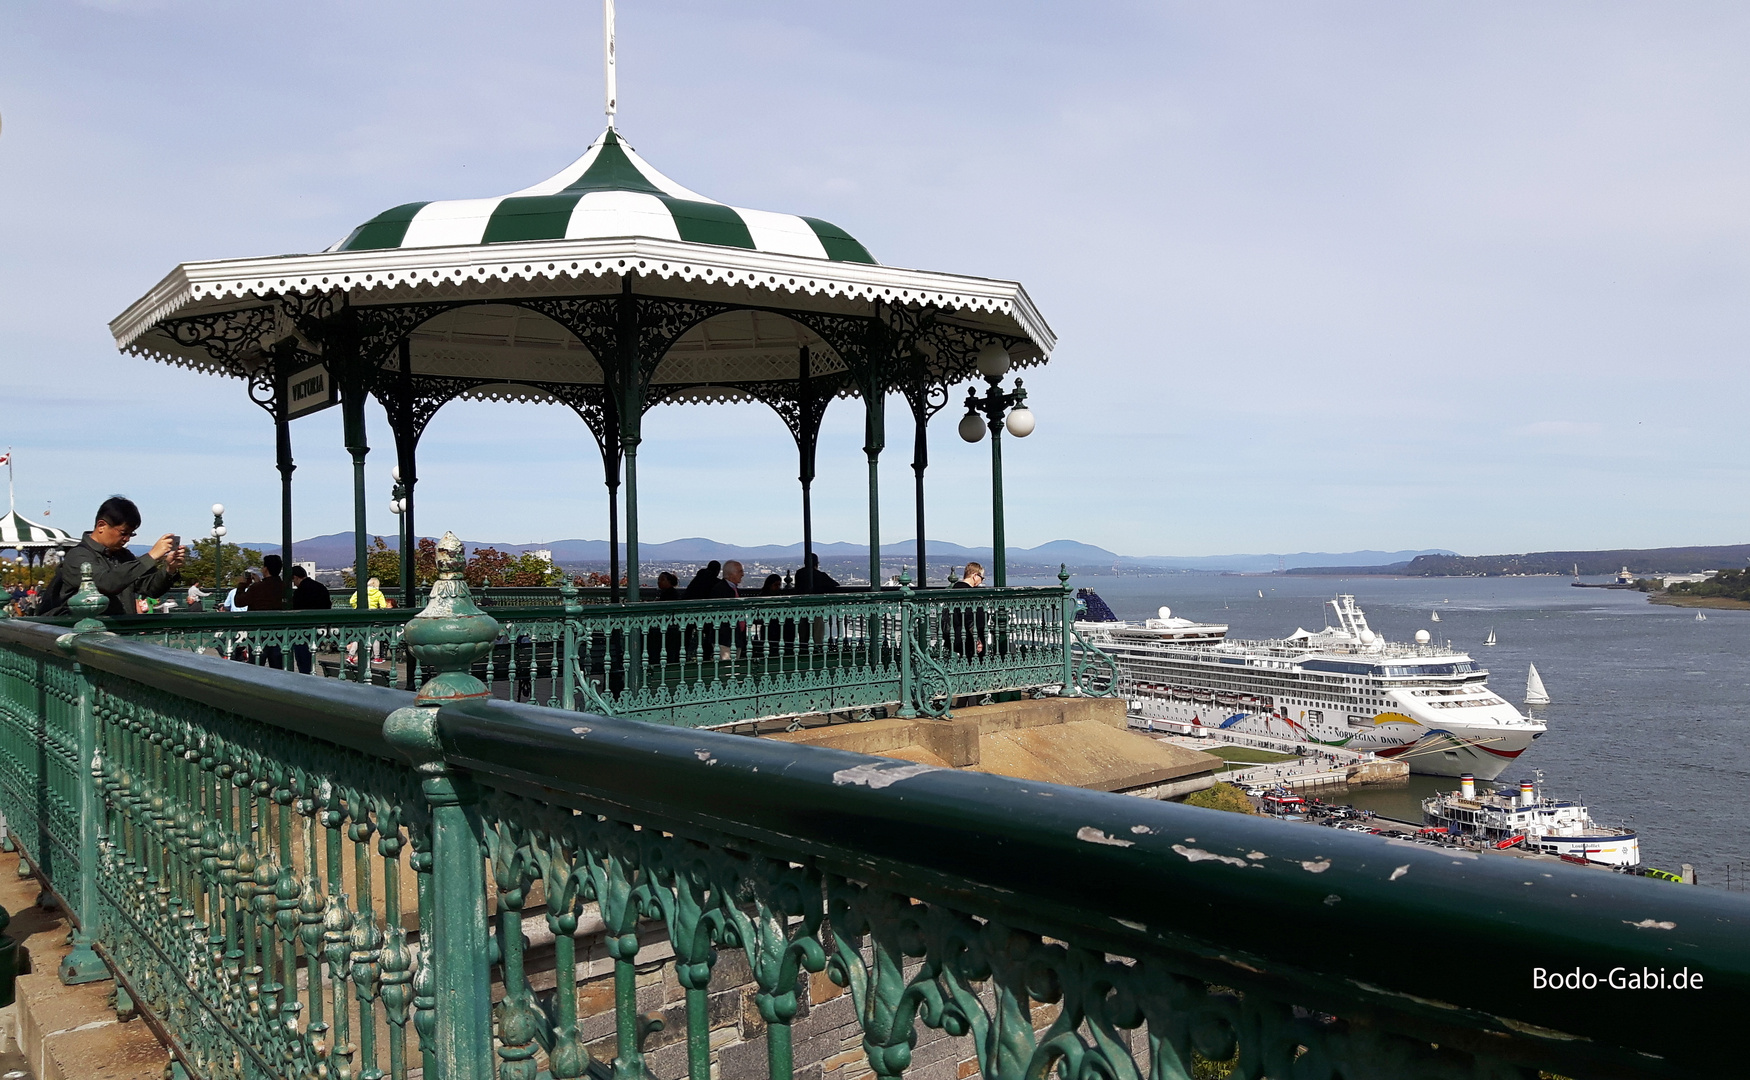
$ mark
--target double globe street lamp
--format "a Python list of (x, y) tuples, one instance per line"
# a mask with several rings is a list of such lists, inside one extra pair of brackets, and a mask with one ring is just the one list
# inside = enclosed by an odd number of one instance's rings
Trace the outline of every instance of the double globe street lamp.
[(225, 508), (222, 503), (214, 503), (211, 508), (213, 516), (211, 532), (215, 547), (215, 589), (219, 597), (215, 604), (222, 603), (224, 594), (222, 567), (222, 556), (223, 538), (227, 532), (223, 517)]
[(411, 606), (414, 581), (411, 544), (408, 527), (410, 519), (410, 493), (403, 483), (399, 466), (391, 468), (391, 476), (393, 483), (390, 510), (398, 519), (398, 541), (399, 583), (402, 591), (401, 604)]
[(999, 384), (1012, 365), (1007, 348), (992, 342), (981, 348), (976, 359), (977, 368), (989, 385), (983, 397), (970, 388), (966, 400), (967, 412), (958, 425), (959, 435), (970, 444), (980, 441), (988, 427), (992, 438), (993, 530), (993, 551), (992, 584), (997, 587), (1006, 586), (1006, 546), (1004, 522), (1001, 446), (1001, 434), (1005, 426), (1012, 437), (1023, 438), (1031, 434), (1035, 427), (1035, 416), (1025, 404), (1026, 396), (1021, 380), (1017, 377), (1013, 390), (1005, 392)]

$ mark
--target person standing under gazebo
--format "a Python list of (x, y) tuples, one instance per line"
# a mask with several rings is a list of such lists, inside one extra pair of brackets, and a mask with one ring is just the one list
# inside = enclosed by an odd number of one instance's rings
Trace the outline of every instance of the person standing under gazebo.
[(51, 616), (68, 614), (68, 601), (80, 588), (82, 567), (91, 566), (93, 586), (109, 599), (105, 617), (136, 613), (136, 599), (163, 597), (177, 581), (186, 551), (177, 545), (174, 533), (161, 536), (145, 556), (137, 556), (126, 547), (141, 525), (141, 513), (132, 501), (122, 496), (111, 496), (97, 510), (93, 529), (83, 535), (79, 545), (67, 551), (40, 601), (39, 614)]

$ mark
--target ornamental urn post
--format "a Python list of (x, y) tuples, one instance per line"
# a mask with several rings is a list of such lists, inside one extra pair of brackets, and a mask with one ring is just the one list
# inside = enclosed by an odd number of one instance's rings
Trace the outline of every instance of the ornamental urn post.
[(493, 1057), (490, 964), (484, 866), (486, 852), (477, 825), (478, 792), (468, 773), (447, 763), (438, 721), (441, 706), (489, 697), (489, 688), (471, 673), (472, 665), (491, 651), (500, 631), (498, 622), (475, 606), (463, 575), (463, 546), (453, 533), (446, 533), (437, 548), (438, 575), (424, 609), (407, 622), (403, 640), (414, 661), (432, 675), (421, 687), (414, 705), (394, 711), (385, 719), (384, 737), (413, 763), (431, 810), (433, 916), (436, 932), (421, 948), (421, 965), (430, 964), (429, 982), (443, 1007), (436, 1010), (433, 1053), (448, 1075), (467, 1080), (490, 1080)]

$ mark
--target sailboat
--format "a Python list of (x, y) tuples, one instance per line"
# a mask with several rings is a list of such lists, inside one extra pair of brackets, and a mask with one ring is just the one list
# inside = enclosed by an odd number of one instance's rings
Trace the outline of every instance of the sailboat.
[(1261, 589), (1257, 591), (1258, 598), (1264, 598), (1264, 594)]
[(1431, 621), (1436, 622), (1440, 622), (1441, 620), (1438, 612), (1431, 612)]
[(1492, 627), (1483, 643), (1486, 646), (1495, 646), (1497, 643), (1496, 635)]
[(1697, 611), (1695, 618), (1696, 621), (1706, 621), (1707, 619), (1705, 612)]
[(1534, 664), (1530, 664), (1528, 672), (1527, 685), (1525, 697), (1525, 704), (1531, 705), (1542, 704), (1549, 704), (1551, 700)]

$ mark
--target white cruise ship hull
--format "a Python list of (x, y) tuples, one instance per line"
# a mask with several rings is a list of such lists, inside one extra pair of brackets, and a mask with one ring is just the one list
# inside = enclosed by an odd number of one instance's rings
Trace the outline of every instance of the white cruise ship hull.
[(1308, 720), (1304, 714), (1298, 719), (1274, 713), (1198, 702), (1195, 695), (1158, 696), (1132, 693), (1131, 705), (1140, 716), (1191, 727), (1204, 727), (1373, 753), (1406, 761), (1412, 773), (1456, 777), (1468, 774), (1485, 781), (1497, 778), (1543, 732), (1541, 726), (1458, 721), (1423, 723), (1397, 711), (1377, 713), (1364, 726)]
[(1372, 753), (1404, 761), (1413, 773), (1457, 777), (1467, 773), (1484, 780), (1496, 778), (1546, 730), (1542, 721), (1527, 717), (1486, 687), (1488, 672), (1465, 654), (1434, 645), (1423, 631), (1413, 645), (1384, 642), (1370, 629), (1353, 596), (1342, 595), (1327, 603), (1339, 624), (1314, 633), (1301, 629), (1286, 638), (1267, 641), (1227, 640), (1225, 626), (1171, 618), (1168, 610), (1138, 626), (1116, 620), (1076, 623), (1089, 642), (1114, 657), (1124, 693), (1137, 713), (1189, 728), (1205, 728)]

